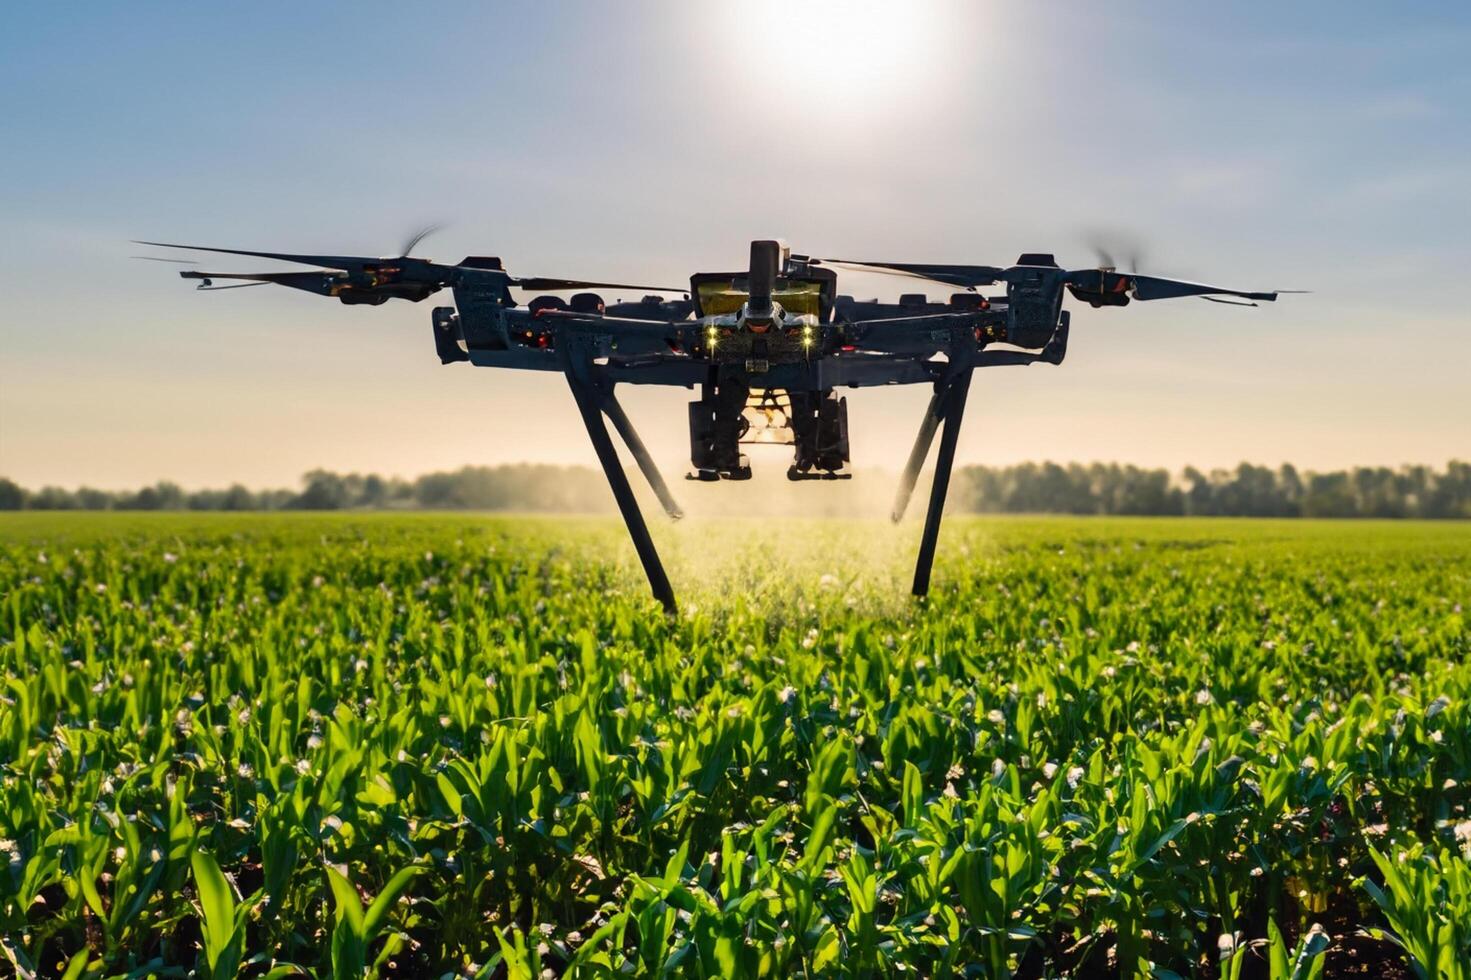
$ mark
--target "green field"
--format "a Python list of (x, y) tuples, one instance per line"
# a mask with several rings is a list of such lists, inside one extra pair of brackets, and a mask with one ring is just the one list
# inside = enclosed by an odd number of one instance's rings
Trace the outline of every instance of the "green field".
[(611, 521), (433, 515), (19, 515), (0, 520), (0, 973), (85, 976), (441, 975), (920, 976), (1471, 976), (1471, 524), (1154, 519), (955, 519), (946, 525), (928, 606), (904, 594), (918, 527), (856, 522), (693, 523), (656, 529), (684, 609), (670, 622), (650, 599), (620, 526)]

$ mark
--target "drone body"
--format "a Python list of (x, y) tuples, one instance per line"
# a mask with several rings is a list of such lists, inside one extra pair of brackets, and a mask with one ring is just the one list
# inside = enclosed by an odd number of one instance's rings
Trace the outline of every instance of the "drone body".
[[(789, 480), (846, 479), (849, 456), (846, 399), (835, 392), (878, 385), (928, 383), (934, 391), (903, 474), (892, 517), (901, 519), (935, 435), (943, 429), (912, 591), (925, 595), (958, 434), (972, 372), (978, 367), (1062, 362), (1067, 346), (1070, 314), (1062, 308), (1065, 291), (1095, 307), (1127, 305), (1130, 301), (1196, 296), (1221, 302), (1273, 301), (1276, 292), (1245, 292), (1100, 268), (1064, 271), (1049, 254), (1024, 254), (1010, 267), (845, 261), (793, 255), (778, 241), (752, 241), (748, 268), (739, 272), (694, 274), (685, 289), (509, 275), (498, 258), (470, 257), (452, 266), (409, 256), (415, 238), (399, 257), (378, 258), (200, 249), (318, 266), (317, 271), (252, 274), (180, 272), (207, 290), (273, 283), (336, 298), (347, 305), (378, 305), (394, 297), (419, 302), (448, 287), (455, 304), (432, 311), (435, 348), (442, 363), (560, 372), (567, 380), (656, 597), (672, 612), (675, 598), (604, 421), (611, 421), (670, 517), (683, 515), (614, 394), (618, 383), (672, 385), (699, 390), (689, 407), (692, 480), (748, 479), (752, 473), (740, 446), (753, 443), (791, 444), (794, 454)], [(953, 291), (943, 303), (908, 293), (897, 303), (859, 302), (837, 292), (838, 269), (897, 274)], [(647, 291), (642, 300), (607, 305), (596, 292), (579, 292), (568, 301), (546, 294), (519, 306), (511, 288), (536, 292), (606, 289)], [(984, 285), (1005, 291), (989, 297), (977, 291)], [(659, 293), (683, 293), (684, 299), (667, 300)]]

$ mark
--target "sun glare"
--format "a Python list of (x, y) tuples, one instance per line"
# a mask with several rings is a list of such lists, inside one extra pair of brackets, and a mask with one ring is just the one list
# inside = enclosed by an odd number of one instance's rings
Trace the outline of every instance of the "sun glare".
[(930, 3), (888, 3), (870, 2), (754, 0), (745, 3), (721, 5), (720, 44), (742, 81), (755, 90), (779, 94), (786, 105), (809, 105), (818, 116), (858, 118), (885, 113), (938, 86), (949, 42)]

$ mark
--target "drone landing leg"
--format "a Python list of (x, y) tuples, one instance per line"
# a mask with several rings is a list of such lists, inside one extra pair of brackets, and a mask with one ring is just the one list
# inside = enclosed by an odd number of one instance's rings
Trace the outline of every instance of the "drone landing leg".
[(903, 472), (891, 513), (891, 520), (896, 523), (902, 520), (921, 470), (942, 417), (945, 391), (949, 388), (936, 392), (931, 398), (914, 445)]
[(629, 449), (641, 471), (669, 517), (677, 520), (683, 517), (684, 513), (672, 495), (641, 439), (613, 393), (610, 389), (601, 407)]
[(648, 579), (654, 596), (671, 616), (677, 612), (674, 594), (628, 480), (602, 417), (602, 412), (611, 399), (600, 400), (596, 392), (588, 382), (578, 377), (569, 369), (567, 373), (568, 382), (591, 440)]
[(937, 392), (936, 399), (941, 401), (940, 416), (944, 424), (921, 544), (917, 560), (912, 592), (917, 597), (924, 597), (928, 591), (931, 570), (960, 427), (972, 373), (970, 369), (965, 369), (947, 384), (943, 392)]

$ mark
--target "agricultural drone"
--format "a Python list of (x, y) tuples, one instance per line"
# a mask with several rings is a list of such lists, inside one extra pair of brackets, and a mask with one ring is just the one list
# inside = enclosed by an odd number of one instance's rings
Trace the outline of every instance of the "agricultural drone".
[[(656, 598), (672, 613), (676, 600), (604, 420), (611, 422), (671, 519), (683, 514), (614, 394), (619, 383), (682, 386), (700, 392), (689, 405), (691, 480), (746, 480), (752, 475), (742, 444), (773, 443), (793, 445), (792, 480), (846, 479), (849, 450), (846, 399), (836, 391), (880, 385), (927, 384), (934, 390), (904, 469), (891, 517), (901, 519), (937, 431), (941, 437), (913, 584), (914, 595), (926, 595), (958, 434), (973, 370), (983, 367), (1063, 362), (1071, 317), (1062, 305), (1066, 293), (1097, 308), (1185, 296), (1248, 306), (1276, 299), (1278, 292), (1249, 292), (1119, 271), (1111, 263), (1079, 270), (1061, 269), (1051, 254), (1023, 253), (1011, 267), (823, 259), (791, 253), (780, 241), (753, 241), (746, 270), (693, 274), (687, 288), (632, 285), (561, 278), (512, 276), (497, 257), (472, 257), (447, 265), (409, 255), (421, 234), (395, 258), (311, 255), (139, 243), (260, 258), (317, 267), (310, 270), (246, 274), (181, 271), (204, 290), (275, 284), (329, 296), (349, 305), (379, 305), (392, 298), (419, 302), (448, 287), (456, 304), (432, 310), (433, 339), (441, 363), (561, 372), (571, 391)], [(954, 292), (941, 302), (916, 291), (892, 303), (858, 301), (836, 291), (839, 270), (888, 273)], [(607, 303), (596, 290), (629, 290), (644, 294), (639, 301)], [(511, 289), (542, 293), (521, 306)]]

